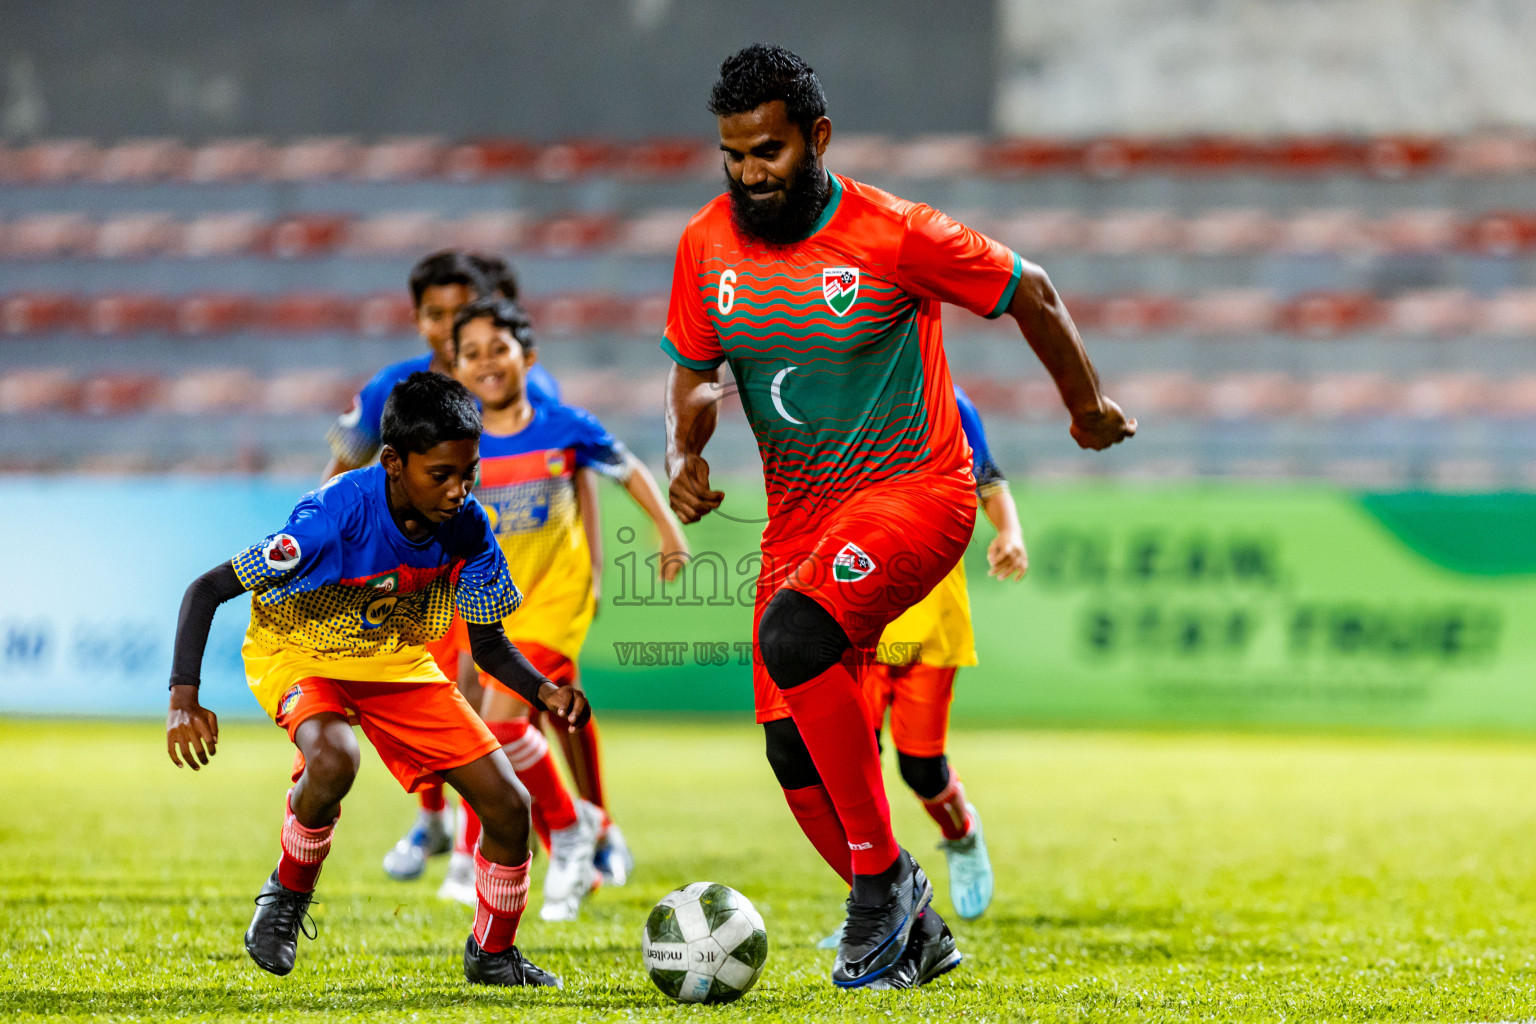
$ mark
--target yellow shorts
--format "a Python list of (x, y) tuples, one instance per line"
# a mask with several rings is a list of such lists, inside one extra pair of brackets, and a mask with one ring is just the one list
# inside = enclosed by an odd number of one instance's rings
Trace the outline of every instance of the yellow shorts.
[(241, 648), (248, 683), (262, 709), (276, 722), (282, 697), (300, 681), (311, 678), (370, 683), (407, 683), (450, 682), (423, 647), (407, 646), (391, 654), (359, 658), (325, 658), (308, 651), (283, 649), (270, 653), (257, 647), (248, 637)]
[(534, 643), (555, 652), (573, 661), (577, 660), (595, 614), (595, 602), (589, 573), (562, 575), (550, 573), (525, 593), (523, 604), (503, 621), (504, 630), (513, 644)]
[(898, 665), (916, 662), (931, 667), (952, 668), (975, 666), (977, 662), (963, 559), (957, 562), (949, 574), (925, 597), (888, 625), (881, 636), (876, 661), (882, 664)]

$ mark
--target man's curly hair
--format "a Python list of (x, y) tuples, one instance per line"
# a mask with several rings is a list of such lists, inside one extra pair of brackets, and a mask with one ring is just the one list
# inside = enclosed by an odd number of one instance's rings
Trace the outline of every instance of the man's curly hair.
[(806, 139), (810, 139), (812, 126), (816, 120), (826, 115), (826, 99), (820, 82), (812, 68), (793, 52), (778, 45), (753, 44), (728, 57), (721, 65), (719, 78), (712, 88), (708, 110), (719, 117), (748, 112), (763, 104), (777, 100), (784, 101), (789, 119), (800, 127)]

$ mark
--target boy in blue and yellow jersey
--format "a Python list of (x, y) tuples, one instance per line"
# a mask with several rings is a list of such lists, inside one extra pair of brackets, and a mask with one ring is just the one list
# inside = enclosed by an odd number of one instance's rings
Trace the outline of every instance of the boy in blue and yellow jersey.
[(499, 623), (522, 602), (486, 514), (470, 493), (479, 465), (480, 413), (463, 385), (436, 374), (418, 372), (395, 387), (384, 407), (381, 464), (344, 474), (302, 498), (281, 530), (193, 581), (182, 604), (173, 665), (166, 747), (173, 762), (199, 768), (217, 748), (217, 718), (197, 702), (201, 660), (213, 614), (220, 603), (251, 591), (251, 622), (242, 651), (249, 683), (260, 704), (289, 735), (299, 751), (280, 836), (281, 858), (262, 890), (244, 943), (259, 967), (281, 976), (292, 970), (310, 899), (345, 797), (359, 768), (359, 750), (351, 724), (358, 723), (390, 771), (410, 791), (441, 777), (475, 808), (484, 826), (476, 853), (477, 913), (463, 959), (468, 981), (502, 985), (558, 985), (558, 979), (527, 961), (513, 944), (527, 895), (529, 815), (525, 796), (499, 744), (423, 647), (444, 634), (456, 612), (464, 619), (477, 663), (524, 699), (579, 729), (589, 712), (580, 688), (551, 684), (509, 642)]
[[(577, 659), (597, 607), (593, 561), (575, 496), (582, 474), (595, 474), (619, 481), (651, 519), (659, 534), (664, 579), (674, 578), (689, 550), (649, 471), (588, 412), (561, 405), (535, 404), (528, 400), (524, 382), (537, 357), (529, 322), (516, 303), (488, 298), (463, 307), (455, 321), (456, 375), (483, 405), (485, 428), (481, 441), (481, 475), (476, 494), (490, 515), (499, 541), (527, 599), (518, 614), (505, 622), (508, 634), (536, 667), (558, 685), (578, 684)], [(488, 685), (481, 714), (494, 731), (523, 720), (527, 710), (499, 685)], [(546, 747), (535, 728), (508, 741), (507, 751), (532, 792), (535, 782), (521, 767)], [(563, 903), (546, 888), (543, 917), (554, 920), (572, 917), (591, 872), (581, 872)], [(595, 722), (581, 730), (596, 763)], [(604, 813), (600, 824), (615, 841), (618, 831)], [(631, 865), (615, 863), (609, 867), (622, 878)], [(550, 872), (553, 879), (561, 851), (553, 849)], [(542, 806), (534, 791), (536, 823)]]
[[(951, 900), (961, 918), (974, 919), (983, 913), (992, 898), (993, 876), (982, 834), (980, 818), (944, 754), (956, 669), (977, 664), (964, 566), (961, 560), (933, 590), (884, 629), (875, 661), (862, 674), (864, 696), (872, 724), (878, 734), (889, 709), (892, 739), (897, 751), (900, 774), (941, 829), (949, 871)], [(997, 534), (988, 547), (989, 575), (1001, 579), (1023, 579), (1028, 562), (1017, 513), (1007, 482), (990, 453), (979, 412), (957, 385), (954, 390), (964, 434), (971, 448), (977, 499)]]

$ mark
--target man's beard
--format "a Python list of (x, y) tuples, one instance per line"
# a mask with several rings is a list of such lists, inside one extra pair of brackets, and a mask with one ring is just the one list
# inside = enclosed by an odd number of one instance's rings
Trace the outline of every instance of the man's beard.
[(773, 200), (753, 200), (750, 191), (727, 173), (726, 180), (731, 202), (733, 221), (739, 232), (749, 238), (771, 246), (789, 245), (805, 239), (825, 207), (831, 192), (830, 183), (814, 149), (808, 147), (805, 156), (795, 169), (790, 179)]

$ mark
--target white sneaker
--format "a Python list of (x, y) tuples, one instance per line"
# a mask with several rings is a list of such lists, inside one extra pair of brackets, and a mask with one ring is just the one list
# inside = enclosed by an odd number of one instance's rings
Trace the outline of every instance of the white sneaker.
[(577, 919), (581, 901), (592, 889), (594, 877), (593, 861), (598, 833), (601, 829), (604, 815), (599, 807), (578, 798), (575, 802), (577, 821), (566, 828), (552, 831), (549, 864), (545, 877), (540, 917), (546, 921), (573, 921)]
[(439, 899), (461, 903), (472, 908), (477, 907), (478, 903), (476, 888), (475, 865), (473, 855), (453, 852), (447, 872), (437, 894)]
[(453, 843), (444, 812), (420, 811), (416, 821), (408, 832), (382, 859), (385, 872), (397, 880), (406, 881), (416, 879), (423, 873), (428, 857), (451, 851)]
[(624, 886), (632, 873), (634, 866), (634, 859), (618, 826), (610, 822), (606, 831), (599, 843), (594, 860), (594, 864), (602, 875), (604, 883), (615, 886)]

